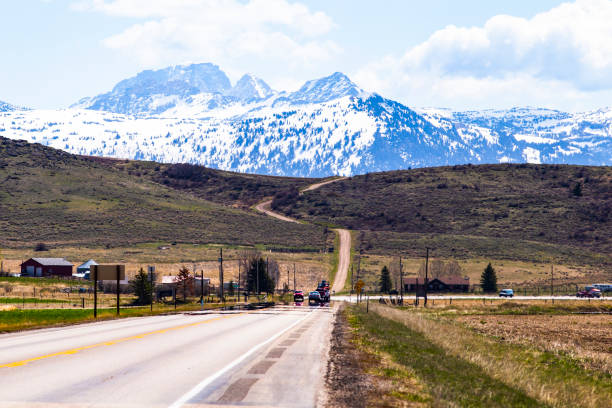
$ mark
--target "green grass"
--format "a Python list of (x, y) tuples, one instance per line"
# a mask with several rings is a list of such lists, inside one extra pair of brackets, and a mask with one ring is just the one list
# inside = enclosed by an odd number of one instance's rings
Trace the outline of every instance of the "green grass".
[(78, 281), (67, 279), (56, 278), (52, 278), (28, 277), (0, 277), (0, 282), (17, 283), (29, 286), (52, 286), (60, 284), (63, 284), (67, 286), (73, 286), (77, 287), (81, 286), (85, 287), (93, 285), (90, 281)]
[(59, 299), (39, 298), (35, 298), (27, 297), (29, 298), (6, 297), (0, 297), (0, 304), (4, 303), (5, 304), (18, 304), (25, 303), (29, 304), (42, 303), (72, 303), (72, 301), (64, 299)]
[(374, 313), (367, 313), (356, 307), (351, 307), (349, 323), (362, 333), (366, 340), (376, 344), (376, 348), (392, 357), (394, 361), (414, 372), (421, 382), (426, 385), (429, 393), (435, 400), (437, 405), (468, 407), (533, 407), (544, 406), (540, 402), (498, 380), (492, 378), (480, 367), (448, 353), (441, 347), (433, 343), (422, 334), (410, 329), (402, 324), (382, 317)]
[[(370, 312), (366, 313), (362, 306), (353, 306), (349, 308), (351, 323), (363, 339), (372, 343), (376, 349), (392, 356), (394, 361), (412, 372), (420, 381), (428, 386), (426, 391), (444, 406), (454, 403), (460, 406), (582, 406), (589, 407), (608, 406), (612, 401), (612, 377), (606, 371), (586, 367), (580, 359), (569, 354), (525, 344), (504, 341), (500, 338), (477, 333), (439, 311), (408, 308), (399, 309), (370, 304)], [(481, 312), (477, 306), (473, 314)]]
[[(10, 332), (37, 328), (68, 325), (95, 321), (92, 309), (25, 309), (19, 310), (0, 311), (0, 332)], [(139, 307), (133, 307), (121, 309), (120, 318), (146, 316), (170, 313), (175, 311), (174, 307), (169, 305), (162, 305), (154, 304), (154, 312), (150, 312), (149, 306)], [(117, 318), (115, 308), (105, 308), (103, 309), (98, 309), (98, 316), (97, 320), (105, 320)], [(177, 311), (200, 310), (200, 304), (177, 305)], [(222, 306), (222, 304), (208, 304), (204, 304), (205, 309), (214, 309)]]

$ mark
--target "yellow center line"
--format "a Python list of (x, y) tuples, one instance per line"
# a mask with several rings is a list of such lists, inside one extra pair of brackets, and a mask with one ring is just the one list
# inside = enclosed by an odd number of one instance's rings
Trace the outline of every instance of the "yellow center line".
[(171, 327), (131, 336), (109, 341), (102, 342), (94, 344), (71, 349), (40, 356), (0, 365), (0, 368), (5, 368), (22, 366), (32, 362), (63, 355), (70, 355), (75, 354), (81, 351), (104, 346), (110, 346), (132, 340), (141, 339), (148, 336), (165, 333), (171, 331), (193, 327), (212, 322), (240, 315), (247, 314), (247, 313), (242, 313), (230, 315), (226, 315), (194, 323), (187, 324), (179, 326)]

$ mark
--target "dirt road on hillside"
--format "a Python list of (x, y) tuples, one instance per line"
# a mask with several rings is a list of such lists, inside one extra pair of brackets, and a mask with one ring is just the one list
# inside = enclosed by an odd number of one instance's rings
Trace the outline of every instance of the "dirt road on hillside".
[[(348, 269), (350, 262), (350, 258), (351, 240), (350, 231), (345, 229), (334, 229), (339, 236), (339, 253), (338, 266), (332, 288), (332, 292), (339, 292), (343, 290), (348, 273)], [(297, 223), (299, 221), (276, 212), (271, 209), (272, 199), (260, 203), (255, 206), (255, 209), (260, 212), (283, 221)], [(307, 191), (315, 190), (327, 184), (346, 179), (346, 177), (340, 177), (311, 185), (300, 192), (302, 194)]]

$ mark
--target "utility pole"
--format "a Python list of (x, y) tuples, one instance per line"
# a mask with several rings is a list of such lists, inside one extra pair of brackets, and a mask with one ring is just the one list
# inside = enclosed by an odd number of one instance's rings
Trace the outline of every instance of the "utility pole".
[[(270, 258), (266, 257), (266, 281), (270, 278), (269, 271), (269, 259)], [(267, 291), (267, 288), (266, 289)]]
[(294, 262), (293, 267), (293, 280), (294, 286), (293, 284), (294, 289), (294, 293), (296, 289), (296, 266)]
[(92, 265), (94, 269), (93, 279), (94, 289), (94, 318), (97, 318), (97, 290), (98, 270), (98, 266), (96, 265)]
[(204, 288), (203, 271), (202, 269), (201, 274), (201, 297), (200, 301), (202, 308), (203, 306), (203, 302)]
[(116, 267), (116, 283), (117, 287), (116, 298), (117, 296), (116, 303), (116, 313), (118, 317), (120, 313), (120, 276), (121, 268), (118, 264)]
[(151, 313), (153, 310), (153, 305), (154, 285), (154, 267), (152, 266), (148, 266), (149, 277), (150, 281), (150, 297), (151, 295), (150, 309)]
[(288, 266), (287, 268), (287, 290), (289, 290), (290, 286), (290, 270)]
[(238, 300), (239, 302), (240, 294), (241, 276), (241, 263), (239, 258), (238, 263), (238, 289), (237, 287), (238, 295)]
[(219, 279), (220, 283), (219, 292), (220, 300), (224, 301), (224, 286), (223, 265), (223, 257), (222, 248), (220, 248), (220, 253), (218, 261), (219, 261)]
[(354, 285), (354, 277), (353, 268), (353, 264), (351, 264), (351, 288), (350, 293), (354, 292), (353, 291)]
[(427, 297), (428, 277), (428, 262), (429, 252), (429, 248), (426, 248), (426, 259), (425, 272), (424, 291), (424, 304), (426, 307), (427, 303)]
[(551, 264), (551, 296), (554, 296), (554, 266), (555, 265)]
[(260, 262), (259, 264), (260, 259), (257, 260), (256, 275), (256, 282), (257, 298), (259, 301), (259, 277), (260, 273), (259, 268)]
[(403, 295), (404, 291), (403, 274), (403, 267), (401, 257), (400, 255), (399, 260), (399, 264), (400, 284), (400, 301), (403, 306)]

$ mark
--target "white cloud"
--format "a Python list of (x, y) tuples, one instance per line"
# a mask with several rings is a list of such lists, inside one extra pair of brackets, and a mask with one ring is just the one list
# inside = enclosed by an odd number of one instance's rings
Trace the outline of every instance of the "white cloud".
[(123, 31), (104, 39), (103, 45), (121, 51), (145, 66), (163, 66), (189, 61), (208, 61), (216, 63), (231, 71), (253, 71), (258, 65), (281, 65), (289, 69), (302, 69), (327, 60), (342, 51), (338, 45), (321, 37), (334, 28), (334, 23), (328, 15), (319, 11), (312, 11), (304, 5), (286, 0), (251, 0), (247, 1), (231, 0), (89, 0), (73, 4), (76, 9), (103, 13), (113, 16), (143, 20), (130, 26)]
[(499, 106), (536, 104), (576, 108), (591, 103), (610, 103), (612, 92), (612, 0), (578, 0), (572, 3), (566, 3), (528, 19), (502, 15), (492, 17), (481, 27), (465, 27), (449, 26), (432, 34), (426, 41), (410, 49), (402, 56), (389, 56), (381, 61), (367, 65), (356, 73), (355, 77), (362, 86), (393, 96), (412, 105), (449, 105), (457, 107)]

